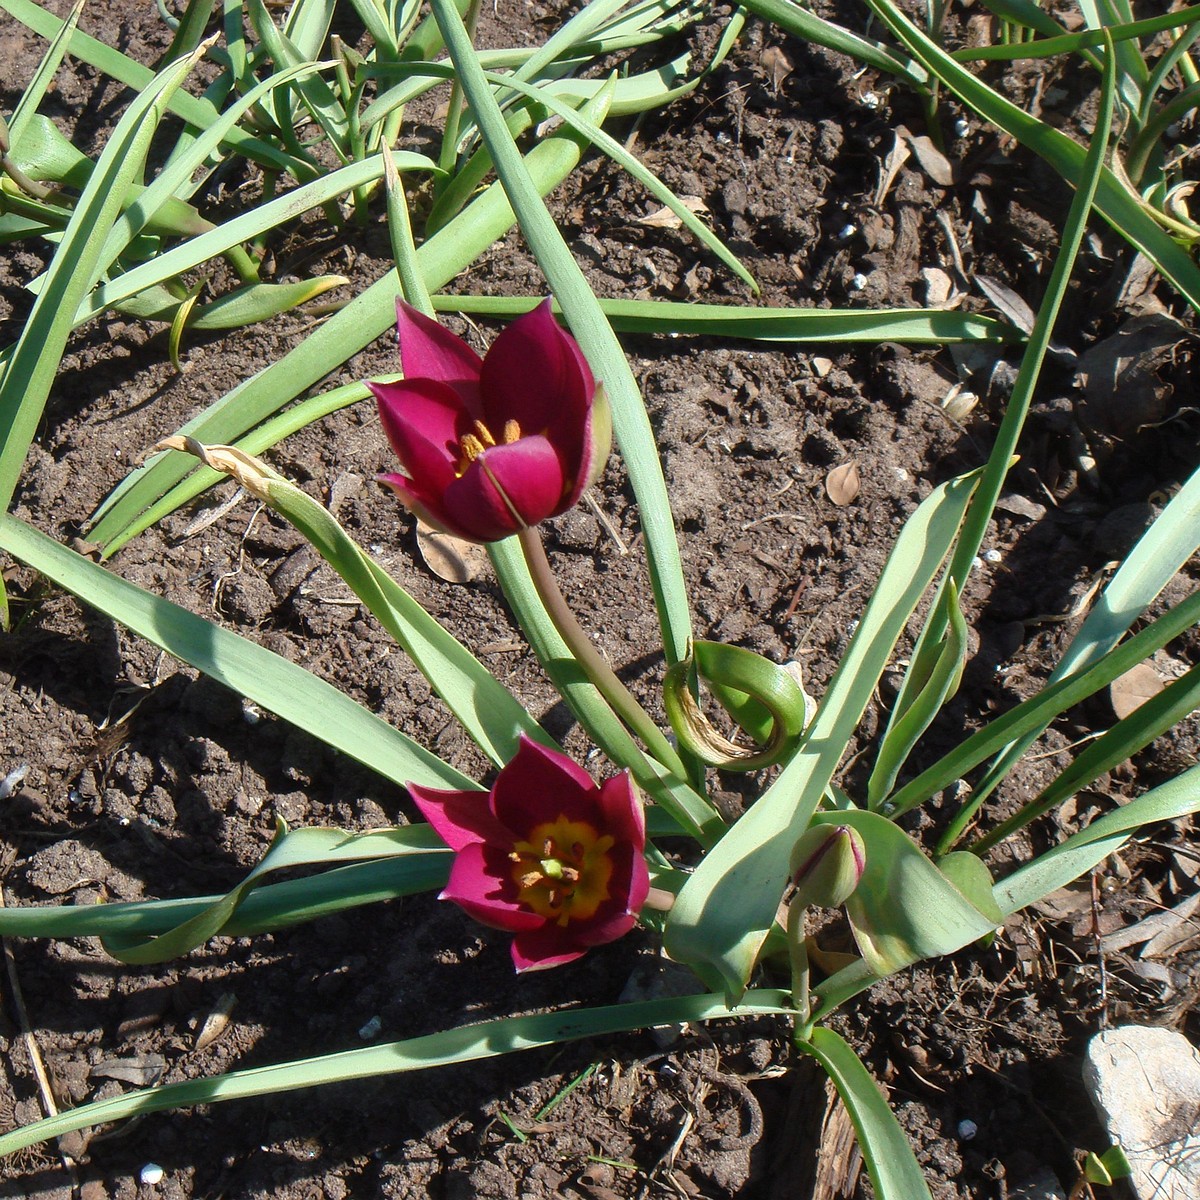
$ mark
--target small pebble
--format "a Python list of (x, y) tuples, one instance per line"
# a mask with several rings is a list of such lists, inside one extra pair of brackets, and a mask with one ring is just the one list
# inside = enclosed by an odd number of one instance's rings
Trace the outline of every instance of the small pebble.
[(857, 226), (849, 222), (839, 231), (838, 240), (844, 242), (849, 240), (855, 236), (858, 232)]
[(376, 1037), (380, 1032), (382, 1028), (382, 1019), (378, 1016), (373, 1017), (360, 1028), (358, 1032), (359, 1037), (364, 1040), (370, 1040)]
[(880, 103), (880, 98), (877, 93), (869, 90), (861, 94), (860, 101), (862, 105), (870, 109), (875, 109), (879, 107)]
[(861, 291), (866, 287), (867, 281), (867, 276), (860, 272), (855, 274), (850, 282), (849, 287), (851, 291)]
[(0, 800), (9, 798), (14, 792), (27, 775), (29, 768), (28, 764), (21, 764), (13, 769), (0, 780)]
[(970, 1141), (978, 1134), (978, 1127), (976, 1123), (968, 1118), (960, 1121), (957, 1127), (958, 1137), (964, 1141)]
[(1002, 552), (996, 549), (989, 549), (984, 551), (982, 557), (984, 562), (991, 564), (999, 563), (1002, 559)]
[(983, 568), (983, 559), (977, 555), (972, 560), (972, 568), (977, 570)]
[(144, 1165), (139, 1172), (139, 1179), (141, 1183), (146, 1186), (154, 1186), (161, 1182), (164, 1177), (165, 1173), (164, 1169), (159, 1165), (151, 1162)]
[(970, 129), (970, 123), (964, 118), (961, 117), (956, 120), (954, 128), (956, 136), (960, 138), (965, 137), (968, 133)]

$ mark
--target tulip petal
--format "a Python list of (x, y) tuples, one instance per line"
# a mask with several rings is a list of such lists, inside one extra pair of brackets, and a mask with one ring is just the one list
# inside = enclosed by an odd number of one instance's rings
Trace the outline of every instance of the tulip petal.
[(625, 936), (636, 924), (635, 916), (630, 912), (618, 911), (606, 917), (599, 917), (586, 923), (580, 923), (572, 928), (572, 935), (577, 944), (588, 947), (606, 944)]
[(598, 824), (597, 789), (591, 777), (571, 759), (522, 735), (517, 753), (498, 775), (492, 790), (492, 809), (499, 823), (523, 834), (540, 824), (555, 821), (561, 816)]
[(377, 476), (377, 480), (390, 488), (397, 494), (397, 498), (422, 522), (434, 530), (467, 540), (480, 540), (473, 531), (462, 528), (450, 521), (435, 507), (439, 503), (437, 498), (427, 498), (424, 493), (417, 490), (406, 476), (395, 474), (382, 474)]
[(645, 828), (644, 811), (640, 797), (627, 771), (607, 780), (601, 785), (598, 800), (602, 815), (601, 820), (604, 831), (613, 835), (618, 841), (630, 844), (640, 852), (645, 847)]
[(558, 513), (565, 485), (561, 462), (546, 437), (527, 437), (511, 444), (490, 447), (474, 461), (464, 474), (445, 489), (441, 506), (449, 521), (460, 527), (474, 530), (471, 537), (480, 541), (498, 540)]
[(511, 946), (512, 958), (517, 971), (522, 972), (545, 969), (565, 964), (581, 957), (586, 953), (586, 949), (578, 948), (565, 936), (565, 932), (552, 924), (546, 924), (541, 929), (517, 934)]
[(548, 300), (510, 324), (494, 340), (483, 361), (480, 382), (485, 419), (492, 428), (501, 429), (507, 420), (516, 420), (523, 431), (531, 433), (550, 432), (551, 439), (570, 461), (577, 457), (596, 381), (576, 343), (556, 322)]
[(603, 385), (599, 384), (596, 388), (576, 461), (564, 458), (564, 471), (571, 487), (563, 501), (563, 512), (574, 506), (589, 486), (595, 482), (603, 472), (612, 449), (612, 420), (611, 407)]
[(482, 360), (464, 341), (402, 300), (397, 300), (397, 329), (402, 369), (406, 380), (429, 379), (447, 384), (462, 396), (465, 406), (474, 418), (483, 413), (479, 403), (479, 384)]
[(503, 850), (473, 842), (456, 853), (447, 884), (438, 898), (452, 901), (476, 920), (491, 927), (517, 933), (535, 931), (546, 924), (546, 920), (515, 900), (516, 888), (508, 879), (509, 862)]
[(649, 873), (643, 853), (639, 850), (619, 844), (610, 852), (614, 871), (609, 882), (610, 895), (622, 902), (627, 912), (634, 914), (639, 913), (646, 900), (650, 886)]
[(410, 783), (407, 790), (420, 812), (451, 850), (462, 851), (466, 846), (482, 842), (509, 848), (522, 836), (520, 829), (515, 833), (504, 826), (494, 812), (487, 792), (434, 789)]
[(407, 474), (415, 481), (417, 489), (429, 495), (442, 491), (457, 478), (460, 452), (459, 439), (470, 427), (470, 420), (452, 388), (432, 380), (416, 380), (387, 384), (367, 384), (377, 399), (381, 423), (388, 440)]

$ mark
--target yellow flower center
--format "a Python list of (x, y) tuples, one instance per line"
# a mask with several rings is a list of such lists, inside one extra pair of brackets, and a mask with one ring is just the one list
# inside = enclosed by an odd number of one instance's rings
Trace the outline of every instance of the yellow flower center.
[(457, 475), (461, 478), (472, 462), (487, 449), (498, 444), (509, 445), (520, 439), (522, 435), (517, 420), (508, 419), (505, 423), (499, 444), (490, 430), (481, 420), (475, 420), (471, 430), (459, 438), (459, 457), (456, 466)]
[(616, 839), (609, 835), (602, 835), (589, 823), (559, 816), (556, 820), (539, 824), (531, 830), (528, 841), (518, 842), (508, 857), (512, 862), (511, 878), (518, 888), (519, 899), (538, 915), (565, 927), (571, 919), (586, 920), (594, 916), (602, 902), (610, 897), (609, 886), (614, 867), (609, 853)]

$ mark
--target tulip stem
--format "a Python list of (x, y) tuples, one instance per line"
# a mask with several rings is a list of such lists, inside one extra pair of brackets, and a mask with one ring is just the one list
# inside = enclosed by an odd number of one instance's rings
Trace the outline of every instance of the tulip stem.
[(517, 536), (538, 595), (560, 635), (588, 678), (627, 727), (640, 738), (661, 765), (682, 779), (688, 778), (684, 766), (676, 751), (650, 716), (619, 679), (598, 651), (573, 614), (556, 582), (537, 526), (528, 526), (521, 529)]
[(802, 1026), (808, 1023), (810, 1014), (809, 978), (810, 974), (805, 932), (805, 921), (807, 906), (794, 897), (787, 911), (787, 941), (792, 977), (792, 996), (797, 1015), (797, 1020)]

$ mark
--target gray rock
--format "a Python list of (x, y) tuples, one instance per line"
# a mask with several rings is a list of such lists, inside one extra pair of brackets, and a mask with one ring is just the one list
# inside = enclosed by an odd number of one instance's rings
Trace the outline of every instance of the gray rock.
[(1134, 1171), (1130, 1181), (1138, 1200), (1193, 1200), (1200, 1195), (1200, 1135), (1196, 1131), (1200, 1117), (1200, 1054), (1182, 1034), (1162, 1027), (1127, 1026), (1099, 1033), (1090, 1042), (1083, 1070), (1084, 1083), (1111, 1139), (1123, 1148)]

